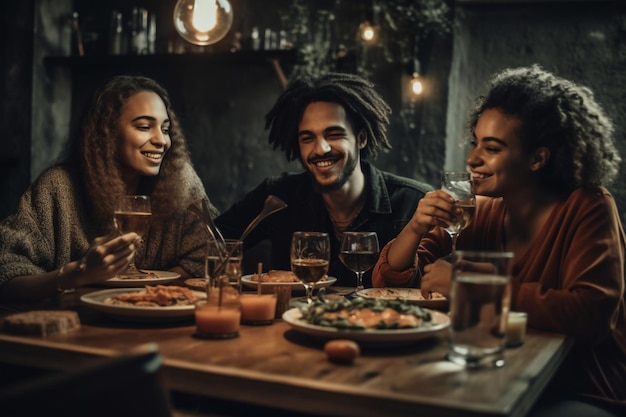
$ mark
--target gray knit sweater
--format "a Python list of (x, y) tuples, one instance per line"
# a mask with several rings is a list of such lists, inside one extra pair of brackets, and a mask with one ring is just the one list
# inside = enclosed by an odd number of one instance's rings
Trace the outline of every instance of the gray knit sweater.
[[(90, 220), (83, 197), (67, 169), (61, 166), (54, 166), (45, 171), (26, 191), (21, 198), (16, 211), (0, 223), (0, 286), (16, 276), (39, 274), (57, 269), (68, 262), (82, 258), (92, 242), (101, 232), (96, 229)], [(161, 227), (151, 227), (135, 257), (137, 266), (145, 269), (166, 270), (179, 265), (192, 276), (200, 277), (204, 275), (204, 257), (208, 235), (206, 229), (198, 218), (188, 210), (177, 215)], [(194, 170), (189, 170), (191, 183), (201, 183)]]

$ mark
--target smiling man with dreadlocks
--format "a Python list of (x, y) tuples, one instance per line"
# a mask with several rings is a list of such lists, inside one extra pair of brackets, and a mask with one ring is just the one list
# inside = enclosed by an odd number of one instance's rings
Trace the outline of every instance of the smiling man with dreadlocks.
[[(246, 250), (264, 241), (271, 242), (271, 259), (264, 265), (268, 268), (290, 270), (290, 244), (293, 231), (327, 231), (331, 239), (331, 259), (329, 275), (337, 278), (339, 286), (355, 286), (354, 274), (338, 260), (340, 236), (346, 231), (376, 231), (381, 248), (406, 225), (421, 198), (432, 186), (379, 170), (364, 159), (368, 157), (375, 158), (381, 149), (392, 147), (386, 135), (391, 109), (374, 88), (372, 83), (356, 75), (333, 73), (317, 78), (306, 76), (292, 82), (280, 96), (266, 117), (266, 127), (269, 131), (269, 141), (273, 148), (282, 150), (289, 161), (299, 159), (305, 171), (301, 173), (284, 173), (280, 176), (268, 178), (216, 219), (216, 223), (226, 237), (239, 237), (248, 223), (259, 213), (267, 196), (272, 194), (286, 202), (289, 207), (265, 219), (244, 241)], [(368, 272), (364, 278), (364, 285), (371, 288), (371, 278)]]

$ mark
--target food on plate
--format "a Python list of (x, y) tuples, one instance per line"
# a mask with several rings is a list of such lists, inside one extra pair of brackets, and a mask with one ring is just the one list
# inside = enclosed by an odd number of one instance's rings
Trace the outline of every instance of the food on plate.
[(10, 333), (38, 335), (45, 336), (55, 334), (64, 334), (80, 328), (80, 322), (78, 314), (74, 311), (62, 310), (38, 310), (12, 314), (4, 318), (4, 330)]
[(356, 342), (346, 339), (335, 339), (327, 342), (324, 346), (324, 351), (329, 359), (334, 362), (345, 364), (351, 364), (360, 354), (360, 347)]
[[(261, 282), (300, 282), (292, 271), (280, 270), (269, 270), (268, 272), (261, 274)], [(250, 279), (255, 282), (258, 282), (258, 274), (253, 274)], [(325, 276), (319, 281), (323, 281), (327, 279), (327, 275), (323, 275)]]
[(189, 278), (184, 281), (184, 284), (193, 290), (202, 291), (206, 291), (207, 278)]
[(362, 330), (369, 329), (396, 329), (425, 327), (432, 325), (432, 318), (429, 312), (414, 304), (397, 299), (391, 300), (385, 299), (357, 297), (352, 299), (328, 300), (322, 292), (313, 303), (300, 308), (303, 320), (311, 324), (342, 329)]
[(152, 286), (146, 285), (145, 290), (122, 293), (115, 296), (109, 297), (103, 300), (104, 304), (117, 305), (128, 305), (140, 307), (154, 307), (177, 306), (192, 305), (200, 299), (188, 288), (177, 286), (166, 286), (162, 285)]
[(367, 297), (390, 299), (420, 300), (446, 299), (444, 295), (436, 291), (429, 292), (426, 294), (422, 294), (421, 290), (409, 288), (372, 288), (367, 290)]
[(115, 278), (123, 280), (126, 279), (134, 279), (132, 280), (141, 279), (155, 279), (159, 278), (158, 274), (157, 274), (153, 272), (140, 272), (142, 273), (120, 274), (116, 275)]

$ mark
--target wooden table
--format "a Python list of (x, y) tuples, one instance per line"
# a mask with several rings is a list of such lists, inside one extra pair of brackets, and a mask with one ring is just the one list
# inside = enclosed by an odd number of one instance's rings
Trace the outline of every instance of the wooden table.
[(171, 390), (295, 412), (332, 416), (413, 416), (417, 415), (446, 416), (524, 416), (536, 401), (571, 347), (571, 341), (561, 335), (529, 331), (524, 345), (506, 350), (504, 367), (497, 369), (465, 369), (446, 360), (445, 332), (407, 346), (363, 347), (363, 352), (353, 365), (339, 365), (328, 361), (322, 349), (324, 341), (301, 334), (279, 319), (269, 326), (243, 326), (237, 339), (216, 341), (194, 338), (194, 322), (163, 325), (134, 324), (116, 321), (65, 299), (65, 305), (77, 309), (81, 316), (81, 330), (69, 334), (45, 337), (19, 336), (0, 333), (0, 358), (7, 363), (30, 365), (36, 357), (38, 366), (52, 370), (70, 370), (95, 357), (112, 356), (148, 343), (156, 343), (163, 357), (167, 380)]

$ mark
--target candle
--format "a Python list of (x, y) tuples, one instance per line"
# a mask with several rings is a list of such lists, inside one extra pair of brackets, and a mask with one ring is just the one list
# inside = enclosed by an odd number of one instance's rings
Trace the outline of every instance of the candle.
[(523, 312), (516, 312), (512, 311), (508, 313), (507, 320), (506, 342), (507, 346), (517, 346), (521, 345), (524, 341), (526, 331), (527, 321), (527, 313)]
[(238, 304), (232, 304), (228, 303), (220, 306), (209, 304), (204, 300), (196, 304), (195, 312), (195, 316), (197, 335), (201, 337), (212, 338), (230, 338), (238, 336), (241, 317), (241, 311)]
[(251, 294), (243, 294), (240, 296), (241, 310), (241, 319), (242, 323), (257, 324), (269, 324), (273, 322), (275, 314), (277, 298), (275, 294)]

